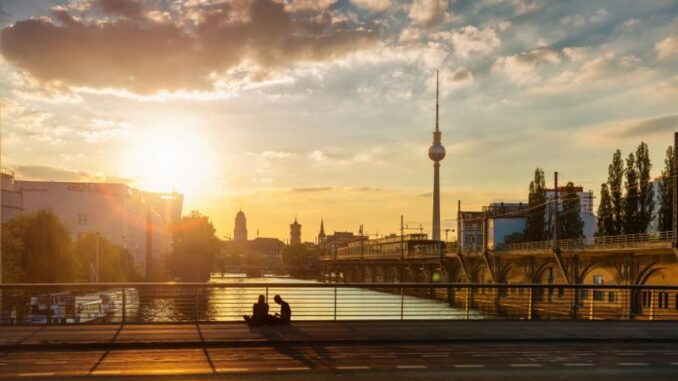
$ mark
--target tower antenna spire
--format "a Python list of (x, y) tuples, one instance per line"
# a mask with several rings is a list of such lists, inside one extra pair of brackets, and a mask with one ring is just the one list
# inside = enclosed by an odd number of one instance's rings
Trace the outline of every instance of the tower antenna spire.
[(436, 118), (435, 131), (438, 132), (439, 130), (439, 70), (436, 70)]

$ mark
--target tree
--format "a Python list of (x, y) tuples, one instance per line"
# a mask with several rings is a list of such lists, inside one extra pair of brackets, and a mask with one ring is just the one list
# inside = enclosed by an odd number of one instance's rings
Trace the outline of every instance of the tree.
[[(78, 265), (73, 254), (72, 243), (69, 230), (51, 210), (41, 210), (34, 213), (20, 215), (10, 220), (3, 225), (3, 266), (5, 262), (4, 256), (8, 256), (9, 265), (14, 267), (21, 282), (32, 283), (47, 283), (72, 282), (77, 280)], [(8, 242), (5, 242), (6, 233), (11, 237)]]
[(640, 232), (639, 215), (639, 188), (638, 175), (635, 157), (633, 153), (630, 153), (626, 161), (625, 177), (626, 177), (624, 185), (626, 189), (626, 193), (623, 199), (623, 234), (634, 234)]
[(580, 200), (573, 182), (567, 182), (562, 199), (562, 211), (560, 211), (558, 218), (558, 239), (575, 239), (584, 237), (583, 230), (584, 224), (580, 216), (581, 210)]
[(93, 276), (96, 271), (97, 253), (97, 244), (98, 246), (98, 264), (99, 276), (98, 281), (103, 282), (127, 282), (137, 280), (137, 275), (134, 266), (134, 261), (130, 253), (120, 246), (113, 243), (104, 237), (93, 232), (89, 232), (79, 237), (75, 244), (74, 250), (75, 256), (79, 263), (79, 274), (78, 278), (81, 280), (94, 280)]
[(618, 148), (613, 155), (612, 163), (608, 166), (608, 180), (609, 190), (611, 194), (612, 213), (613, 229), (608, 233), (611, 235), (618, 235), (623, 233), (623, 211), (622, 202), (623, 198), (622, 189), (622, 184), (624, 173), (624, 167), (620, 150)]
[(213, 268), (215, 256), (219, 248), (219, 241), (215, 234), (215, 230), (212, 224), (207, 217), (202, 215), (197, 211), (193, 211), (189, 216), (182, 217), (180, 221), (170, 227), (174, 238), (174, 249), (168, 259), (170, 271), (176, 279), (183, 281), (203, 282), (209, 280), (210, 274)]
[(544, 173), (542, 169), (536, 168), (534, 176), (534, 180), (530, 182), (528, 200), (528, 208), (524, 238), (527, 241), (542, 241), (546, 239), (545, 219), (546, 205), (546, 195)]
[(654, 191), (652, 182), (650, 176), (650, 171), (652, 166), (649, 154), (649, 148), (645, 142), (641, 142), (636, 151), (636, 170), (638, 178), (638, 206), (636, 226), (636, 233), (642, 233), (646, 232), (653, 218), (654, 206)]
[(596, 235), (601, 236), (613, 235), (615, 230), (614, 224), (612, 204), (612, 199), (608, 188), (608, 184), (604, 183), (601, 186), (601, 195), (600, 204), (598, 210), (598, 216), (597, 231)]
[(305, 271), (313, 268), (318, 257), (318, 253), (314, 250), (310, 249), (306, 246), (302, 244), (296, 244), (294, 245), (288, 245), (283, 248), (281, 254), (284, 266), (293, 272), (296, 271)]
[(21, 229), (22, 225), (17, 223), (13, 219), (2, 225), (2, 281), (5, 283), (20, 283), (24, 282), (25, 276), (24, 268), (22, 266), (24, 251)]
[(673, 216), (673, 188), (674, 184), (672, 174), (672, 168), (674, 160), (674, 151), (673, 147), (669, 146), (666, 151), (665, 166), (661, 174), (661, 178), (658, 189), (660, 203), (658, 213), (658, 231), (667, 231), (672, 230)]

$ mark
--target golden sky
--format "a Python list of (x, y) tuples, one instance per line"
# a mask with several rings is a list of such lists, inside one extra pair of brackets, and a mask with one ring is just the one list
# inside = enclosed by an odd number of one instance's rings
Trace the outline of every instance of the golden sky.
[(327, 231), (356, 231), (361, 223), (370, 234), (397, 232), (401, 213), (409, 225), (430, 229), (432, 165), (426, 154), (434, 126), (436, 68), (441, 76), (440, 124), (447, 155), (441, 167), (443, 229), (453, 227), (458, 198), (468, 210), (495, 201), (525, 201), (534, 167), (543, 167), (550, 183), (553, 171), (560, 171), (561, 179), (598, 191), (614, 149), (621, 148), (625, 157), (642, 140), (649, 143), (654, 175), (662, 171), (664, 152), (678, 126), (678, 12), (675, 0), (599, 1), (482, 0), (478, 1), (304, 0), (194, 0), (185, 2), (118, 0), (88, 1), (0, 1), (0, 95), (2, 99), (2, 162), (24, 179), (84, 181), (122, 181), (140, 189), (185, 192), (185, 212), (196, 208), (211, 217), (221, 236), (232, 235), (234, 214), (241, 208), (247, 215), (250, 234), (288, 238), (288, 226), (296, 214), (303, 227), (303, 239), (313, 240), (323, 217)]

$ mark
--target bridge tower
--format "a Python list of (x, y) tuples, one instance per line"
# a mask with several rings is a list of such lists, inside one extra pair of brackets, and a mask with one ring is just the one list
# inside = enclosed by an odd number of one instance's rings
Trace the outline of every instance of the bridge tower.
[(445, 157), (446, 153), (445, 149), (441, 143), (441, 133), (439, 129), (439, 74), (436, 70), (436, 111), (435, 130), (433, 134), (433, 143), (429, 149), (428, 154), (430, 159), (434, 161), (434, 179), (433, 202), (432, 233), (432, 240), (441, 240), (440, 231), (440, 186), (439, 173), (440, 163)]

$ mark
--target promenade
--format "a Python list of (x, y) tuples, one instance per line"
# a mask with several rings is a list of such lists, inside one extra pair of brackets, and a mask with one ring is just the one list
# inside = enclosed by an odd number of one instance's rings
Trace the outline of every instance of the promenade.
[(484, 380), (490, 378), (505, 380), (547, 379), (568, 381), (590, 379), (593, 373), (597, 381), (618, 381), (642, 379), (675, 380), (678, 373), (678, 322), (611, 321), (496, 321), (403, 321), (295, 322), (288, 326), (248, 328), (244, 323), (46, 326), (0, 326), (0, 379), (47, 380), (273, 380), (413, 380)]
[(659, 341), (678, 341), (678, 322), (612, 321), (515, 321), (488, 320), (484, 321), (306, 321), (294, 322), (287, 326), (272, 326), (250, 327), (240, 322), (190, 324), (143, 324), (117, 325), (113, 324), (22, 326), (0, 326), (0, 349), (11, 350), (46, 348), (119, 348), (218, 346), (252, 346), (276, 344), (336, 343), (377, 343), (490, 341), (496, 342), (507, 341), (631, 341), (636, 340)]

